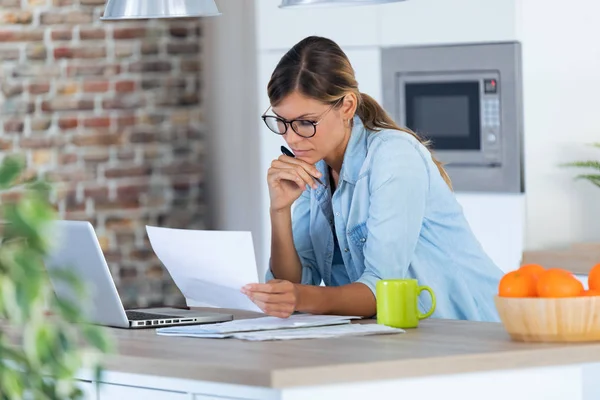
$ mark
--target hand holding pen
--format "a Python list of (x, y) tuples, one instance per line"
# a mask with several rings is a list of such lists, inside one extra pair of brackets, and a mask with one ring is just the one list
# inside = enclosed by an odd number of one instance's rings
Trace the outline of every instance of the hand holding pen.
[[(283, 154), (291, 158), (295, 158), (295, 155), (288, 149), (284, 146), (281, 146), (282, 155)], [(317, 177), (315, 176), (312, 177), (320, 184), (324, 186), (323, 182)], [(318, 170), (314, 169), (318, 172)]]
[(294, 201), (298, 199), (307, 186), (315, 189), (323, 182), (319, 179), (323, 174), (313, 165), (307, 163), (295, 157), (292, 152), (283, 146), (281, 148), (283, 155), (273, 161), (267, 175), (267, 179), (271, 203), (271, 210), (276, 211), (283, 210), (291, 206)]

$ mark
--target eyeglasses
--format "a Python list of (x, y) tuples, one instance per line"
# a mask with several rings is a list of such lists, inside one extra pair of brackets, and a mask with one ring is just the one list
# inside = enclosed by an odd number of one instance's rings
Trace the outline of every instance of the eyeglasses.
[(273, 132), (279, 135), (283, 135), (287, 133), (289, 125), (291, 126), (293, 131), (300, 136), (306, 138), (312, 138), (316, 133), (317, 125), (323, 120), (327, 113), (339, 103), (341, 99), (338, 99), (330, 108), (323, 113), (317, 121), (302, 119), (289, 120), (289, 121), (277, 116), (265, 115), (268, 110), (272, 107), (270, 106), (261, 117), (269, 129)]

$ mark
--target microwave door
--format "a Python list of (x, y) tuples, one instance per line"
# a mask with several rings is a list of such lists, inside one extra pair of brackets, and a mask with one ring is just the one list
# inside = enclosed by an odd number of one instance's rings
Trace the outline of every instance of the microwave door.
[(479, 166), (489, 162), (484, 156), (482, 149), (481, 115), (480, 104), (480, 86), (478, 81), (444, 82), (420, 82), (403, 82), (402, 93), (404, 104), (405, 125), (422, 137), (430, 141), (432, 149), (441, 160), (448, 165), (465, 166)]

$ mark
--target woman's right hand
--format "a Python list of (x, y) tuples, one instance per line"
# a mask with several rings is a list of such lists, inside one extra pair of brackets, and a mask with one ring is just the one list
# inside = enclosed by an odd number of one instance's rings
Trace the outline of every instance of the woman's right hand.
[(294, 201), (299, 198), (303, 191), (307, 189), (306, 185), (316, 189), (318, 184), (312, 176), (321, 177), (321, 174), (316, 167), (299, 159), (291, 157), (282, 154), (278, 159), (273, 161), (268, 171), (267, 177), (271, 206), (271, 210), (278, 211), (291, 207)]

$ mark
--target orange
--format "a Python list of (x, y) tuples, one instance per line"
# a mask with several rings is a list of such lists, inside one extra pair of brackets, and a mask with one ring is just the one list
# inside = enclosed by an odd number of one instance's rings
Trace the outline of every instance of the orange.
[(589, 289), (591, 290), (585, 290), (579, 295), (582, 296), (600, 296), (600, 291), (596, 290), (595, 290)]
[(537, 281), (537, 293), (539, 297), (548, 297), (552, 298), (571, 297), (579, 296), (584, 289), (583, 284), (572, 274), (566, 270), (555, 268), (550, 268), (540, 275)]
[(588, 287), (593, 290), (596, 290), (600, 291), (600, 263), (599, 263), (592, 268), (588, 276)]
[(539, 276), (539, 275), (545, 271), (544, 267), (538, 264), (525, 264), (520, 267), (519, 270), (524, 273), (528, 273), (533, 275), (536, 279), (536, 281)]
[(531, 274), (522, 272), (518, 270), (514, 270), (504, 275), (499, 282), (499, 297), (536, 297), (536, 278)]

